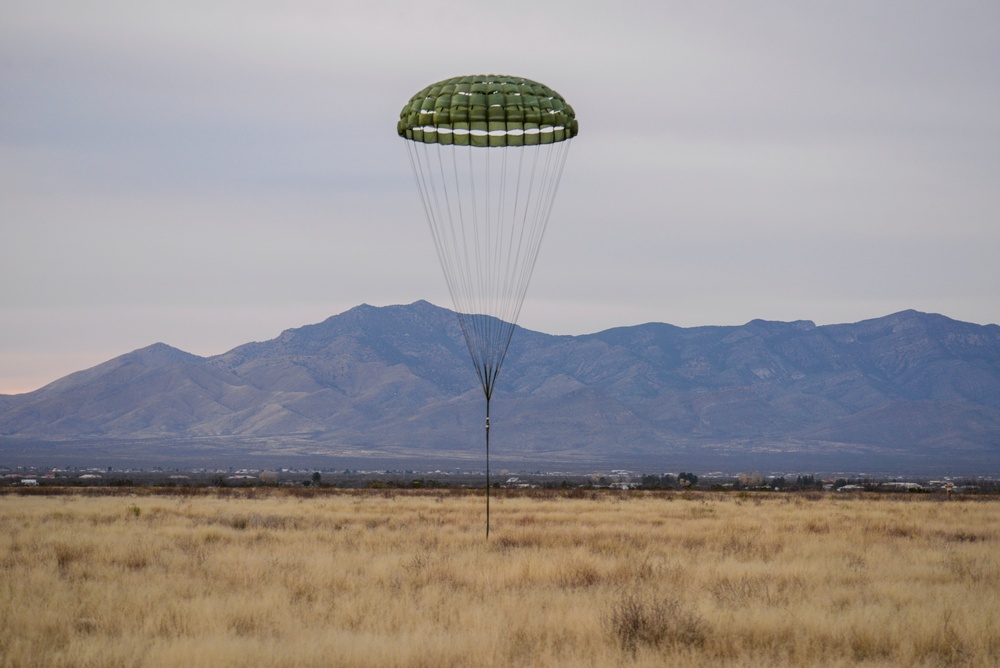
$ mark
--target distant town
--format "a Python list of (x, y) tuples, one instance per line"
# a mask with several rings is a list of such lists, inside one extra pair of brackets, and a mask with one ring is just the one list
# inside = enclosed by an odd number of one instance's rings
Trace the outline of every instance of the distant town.
[[(263, 487), (371, 489), (482, 489), (488, 481), (484, 470), (452, 470), (301, 468), (176, 468), (56, 467), (0, 466), (0, 487), (45, 487), (192, 488)], [(594, 489), (621, 490), (758, 491), (784, 492), (807, 491), (966, 494), (1000, 494), (1000, 478), (990, 475), (959, 477), (933, 477), (848, 472), (819, 474), (795, 472), (644, 472), (625, 469), (613, 469), (584, 474), (564, 471), (494, 471), (489, 480), (490, 486), (497, 489)]]

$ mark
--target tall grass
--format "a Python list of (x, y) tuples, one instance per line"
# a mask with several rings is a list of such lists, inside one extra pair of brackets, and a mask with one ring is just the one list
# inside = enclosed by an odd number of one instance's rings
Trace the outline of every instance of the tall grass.
[(926, 497), (864, 498), (662, 493), (501, 495), (493, 498), (491, 539), (483, 540), (482, 496), (444, 492), (343, 492), (301, 497), (274, 489), (185, 496), (0, 495), (0, 666), (250, 666), (661, 665), (675, 661), (738, 666), (997, 666), (1000, 659), (1000, 506), (997, 501), (934, 501)]

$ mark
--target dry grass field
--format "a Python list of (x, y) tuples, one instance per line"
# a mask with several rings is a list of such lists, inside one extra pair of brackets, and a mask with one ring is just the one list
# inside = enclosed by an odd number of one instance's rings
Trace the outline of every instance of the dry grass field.
[(822, 494), (652, 493), (503, 494), (493, 498), (491, 537), (485, 540), (482, 495), (444, 491), (325, 491), (246, 489), (171, 495), (163, 493), (41, 495), (8, 493), (0, 496), (0, 666), (623, 666), (672, 664), (746, 666), (998, 666), (1000, 659), (1000, 500)]

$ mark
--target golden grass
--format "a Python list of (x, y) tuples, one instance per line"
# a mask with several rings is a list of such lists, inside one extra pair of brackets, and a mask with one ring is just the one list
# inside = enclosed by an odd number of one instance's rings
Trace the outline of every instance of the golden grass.
[(0, 495), (0, 666), (255, 666), (662, 665), (683, 660), (691, 665), (772, 666), (997, 666), (1000, 660), (1000, 508), (996, 500), (937, 501), (928, 497), (877, 497), (653, 493), (499, 495), (493, 499), (491, 538), (485, 541), (482, 496), (446, 492), (332, 492), (306, 497), (259, 489), (187, 496)]

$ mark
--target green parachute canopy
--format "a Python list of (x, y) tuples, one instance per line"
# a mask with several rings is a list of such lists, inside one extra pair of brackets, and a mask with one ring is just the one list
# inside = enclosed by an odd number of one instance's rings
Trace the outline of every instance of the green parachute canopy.
[(397, 129), (399, 136), (416, 142), (485, 147), (519, 146), (556, 143), (572, 138), (579, 132), (574, 110), (560, 95), (545, 85), (523, 78), (504, 75), (472, 75), (450, 78), (428, 86), (413, 96), (401, 111)]

